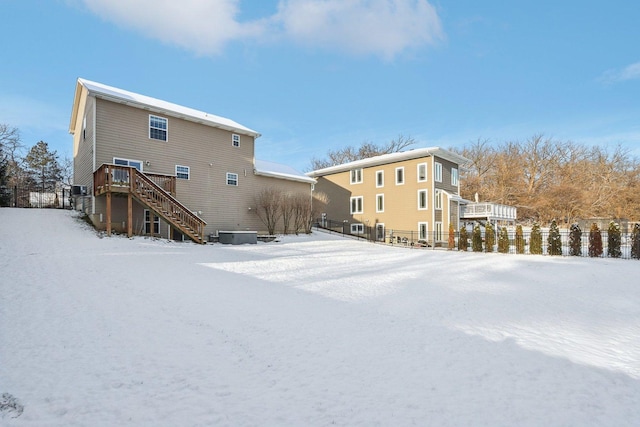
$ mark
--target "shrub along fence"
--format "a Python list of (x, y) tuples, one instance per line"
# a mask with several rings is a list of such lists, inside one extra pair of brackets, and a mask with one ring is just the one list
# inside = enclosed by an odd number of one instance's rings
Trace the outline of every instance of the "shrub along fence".
[(354, 238), (376, 242), (415, 248), (440, 248), (459, 251), (488, 252), (496, 252), (508, 254), (534, 254), (556, 256), (605, 257), (627, 259), (640, 259), (640, 223), (635, 225), (629, 232), (621, 232), (614, 222), (606, 230), (601, 230), (596, 227), (585, 232), (575, 225), (570, 229), (560, 229), (555, 226), (543, 229), (536, 225), (524, 230), (520, 227), (499, 227), (495, 229), (476, 227), (470, 230), (450, 233), (445, 230), (437, 232), (380, 229), (375, 226), (325, 220), (315, 222), (315, 227)]

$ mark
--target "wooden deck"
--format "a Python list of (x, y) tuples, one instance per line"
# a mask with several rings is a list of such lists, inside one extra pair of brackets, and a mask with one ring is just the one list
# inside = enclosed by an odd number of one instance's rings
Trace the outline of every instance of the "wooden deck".
[(106, 211), (107, 234), (111, 235), (111, 199), (113, 195), (126, 195), (128, 199), (128, 209), (127, 232), (130, 237), (133, 233), (132, 218), (132, 198), (151, 210), (158, 216), (162, 218), (174, 228), (198, 243), (205, 243), (204, 229), (206, 222), (193, 213), (176, 198), (176, 176), (153, 174), (145, 174), (132, 167), (108, 164), (104, 164), (94, 172), (94, 185), (93, 192), (94, 196), (106, 196)]

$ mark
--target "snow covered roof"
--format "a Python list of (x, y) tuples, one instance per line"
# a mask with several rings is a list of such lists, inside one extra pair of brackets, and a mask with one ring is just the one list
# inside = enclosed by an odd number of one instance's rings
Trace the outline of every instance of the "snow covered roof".
[(197, 110), (154, 98), (113, 87), (84, 79), (79, 78), (77, 82), (76, 95), (71, 121), (70, 132), (73, 133), (73, 126), (75, 122), (75, 117), (80, 94), (80, 87), (83, 86), (88, 90), (90, 95), (100, 98), (141, 108), (200, 123), (206, 125), (258, 138), (261, 134), (230, 119)]
[(307, 173), (307, 176), (316, 177), (342, 172), (357, 168), (376, 166), (424, 157), (435, 156), (452, 162), (461, 165), (469, 162), (468, 159), (456, 153), (437, 147), (430, 147), (426, 148), (422, 148), (376, 156), (339, 165), (329, 167), (317, 170)]
[(289, 166), (277, 163), (259, 160), (255, 159), (255, 174), (258, 175), (301, 182), (312, 184), (316, 182), (316, 180), (301, 173)]

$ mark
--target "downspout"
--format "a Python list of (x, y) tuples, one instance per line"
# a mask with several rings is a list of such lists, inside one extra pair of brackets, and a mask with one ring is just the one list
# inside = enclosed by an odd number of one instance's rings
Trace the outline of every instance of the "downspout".
[[(96, 119), (97, 115), (96, 111), (97, 105), (97, 98), (94, 97), (92, 116), (93, 116), (92, 130), (93, 134), (93, 148), (92, 157), (93, 157), (92, 161), (93, 167), (92, 169), (94, 173), (97, 169), (96, 164), (96, 148), (97, 144)], [(96, 211), (96, 202), (94, 193), (93, 188), (93, 174), (92, 177), (92, 186), (91, 190), (92, 210), (92, 214), (95, 215)], [(87, 97), (91, 96), (88, 92)]]

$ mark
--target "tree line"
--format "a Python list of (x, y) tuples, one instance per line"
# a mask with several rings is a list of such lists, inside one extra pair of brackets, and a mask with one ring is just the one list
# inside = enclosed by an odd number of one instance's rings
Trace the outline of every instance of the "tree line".
[(640, 220), (640, 163), (628, 149), (619, 145), (614, 147), (588, 146), (572, 142), (558, 141), (538, 134), (524, 141), (509, 141), (496, 145), (485, 139), (480, 139), (461, 148), (453, 150), (469, 159), (470, 163), (461, 172), (461, 196), (472, 201), (478, 193), (480, 200), (518, 207), (518, 220), (522, 222), (549, 224), (554, 219), (561, 224), (569, 225), (577, 220), (599, 217), (621, 219)]
[(47, 142), (40, 141), (30, 147), (24, 146), (18, 129), (5, 124), (0, 124), (0, 206), (8, 206), (11, 191), (14, 187), (23, 188), (29, 188), (40, 191), (54, 191), (61, 183), (70, 184), (72, 177), (72, 162), (68, 159), (61, 160), (55, 150), (51, 150)]

